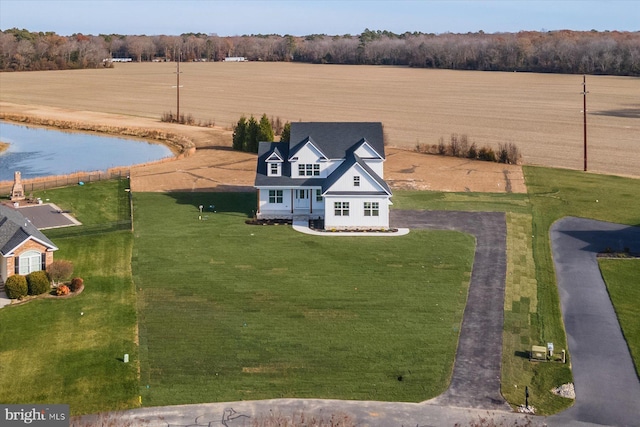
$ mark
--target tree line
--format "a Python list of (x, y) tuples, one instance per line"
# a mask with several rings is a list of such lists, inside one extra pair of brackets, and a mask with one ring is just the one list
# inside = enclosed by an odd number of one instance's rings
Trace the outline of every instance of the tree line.
[(60, 36), (52, 32), (32, 32), (15, 28), (0, 31), (0, 71), (42, 70), (103, 67), (110, 65), (109, 58), (129, 58), (136, 61), (220, 61), (229, 56), (241, 56), (251, 61), (287, 61), (313, 63), (388, 65), (448, 69), (600, 74), (640, 76), (640, 32), (594, 31), (524, 31), (516, 33), (498, 33), (434, 34), (418, 32), (395, 33), (365, 29), (361, 34), (332, 36), (324, 34), (314, 34), (301, 37), (275, 34), (222, 37), (213, 34), (189, 33), (176, 36), (116, 35), (84, 35)]

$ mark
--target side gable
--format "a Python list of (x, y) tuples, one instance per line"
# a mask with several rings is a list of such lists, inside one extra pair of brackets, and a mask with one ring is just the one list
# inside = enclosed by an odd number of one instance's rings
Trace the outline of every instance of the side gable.
[(0, 205), (0, 254), (5, 257), (10, 256), (16, 250), (29, 241), (34, 241), (44, 246), (47, 250), (54, 251), (58, 249), (48, 238), (15, 209)]

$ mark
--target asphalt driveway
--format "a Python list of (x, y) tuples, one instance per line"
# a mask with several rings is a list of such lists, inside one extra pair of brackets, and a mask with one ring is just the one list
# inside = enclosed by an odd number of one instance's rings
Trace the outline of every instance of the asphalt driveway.
[(502, 352), (503, 314), (506, 271), (506, 219), (504, 213), (498, 212), (411, 211), (401, 210), (391, 210), (390, 221), (393, 227), (406, 227), (412, 229), (443, 229), (454, 230), (472, 234), (476, 239), (476, 248), (469, 289), (450, 386), (445, 393), (431, 400), (430, 403), (458, 407), (512, 410), (500, 393), (500, 379)]
[(626, 248), (636, 252), (640, 251), (640, 228), (586, 219), (567, 217), (558, 221), (551, 227), (550, 234), (561, 304), (570, 353), (576, 393), (576, 401), (573, 407), (551, 418), (556, 421), (573, 419), (579, 421), (606, 425), (627, 426), (640, 426), (640, 383), (630, 354), (598, 266), (596, 255), (608, 248), (621, 252)]

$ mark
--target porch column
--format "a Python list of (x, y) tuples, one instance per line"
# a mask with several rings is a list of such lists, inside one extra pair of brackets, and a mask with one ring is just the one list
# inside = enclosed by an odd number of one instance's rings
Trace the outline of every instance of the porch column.
[(291, 214), (295, 213), (294, 212), (294, 189), (290, 189), (291, 199)]
[(260, 189), (257, 189), (257, 208), (256, 213), (259, 214), (260, 212)]
[(309, 206), (310, 208), (309, 213), (312, 214), (313, 212), (313, 193), (314, 193), (313, 189), (309, 189)]

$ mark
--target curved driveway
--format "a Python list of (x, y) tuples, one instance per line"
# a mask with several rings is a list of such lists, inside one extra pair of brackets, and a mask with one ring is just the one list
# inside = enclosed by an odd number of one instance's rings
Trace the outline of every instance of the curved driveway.
[(608, 248), (622, 252), (626, 247), (635, 252), (640, 251), (640, 228), (586, 219), (567, 217), (554, 223), (550, 231), (552, 248), (561, 304), (570, 353), (576, 393), (576, 403), (569, 409), (549, 419), (556, 421), (571, 420), (607, 425), (626, 426), (640, 425), (640, 383), (625, 340), (623, 336), (598, 265), (596, 255)]

